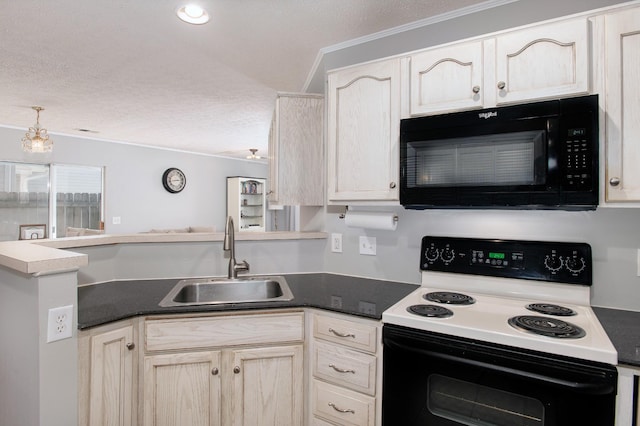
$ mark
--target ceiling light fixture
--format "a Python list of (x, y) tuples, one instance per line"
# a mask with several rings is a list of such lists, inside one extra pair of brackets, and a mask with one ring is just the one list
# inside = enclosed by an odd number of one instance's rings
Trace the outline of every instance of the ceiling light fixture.
[(37, 106), (31, 106), (37, 112), (37, 120), (35, 125), (29, 128), (29, 130), (22, 139), (22, 147), (25, 152), (40, 153), (47, 152), (51, 152), (53, 147), (53, 141), (50, 140), (46, 129), (40, 127), (39, 118), (40, 111), (44, 110), (44, 108)]
[(189, 4), (179, 8), (176, 13), (179, 18), (183, 21), (192, 24), (199, 25), (207, 23), (209, 21), (210, 17), (206, 10), (205, 10), (199, 6), (193, 4)]
[(252, 154), (245, 157), (248, 159), (259, 159), (263, 158), (261, 156), (257, 156), (256, 153), (259, 150), (257, 149), (249, 149), (251, 153)]

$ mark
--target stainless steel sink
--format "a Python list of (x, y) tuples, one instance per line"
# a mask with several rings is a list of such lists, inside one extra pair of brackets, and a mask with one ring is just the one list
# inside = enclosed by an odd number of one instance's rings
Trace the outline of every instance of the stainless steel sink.
[(280, 276), (267, 276), (259, 277), (244, 277), (235, 279), (221, 278), (205, 278), (187, 279), (179, 281), (158, 305), (166, 307), (214, 304), (262, 302), (269, 301), (287, 301), (293, 299), (293, 295), (284, 277)]

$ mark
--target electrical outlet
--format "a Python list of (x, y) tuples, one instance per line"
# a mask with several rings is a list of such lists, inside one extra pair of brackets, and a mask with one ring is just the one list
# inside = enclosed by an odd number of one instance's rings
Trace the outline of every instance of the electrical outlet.
[(121, 217), (117, 216), (113, 216), (115, 217), (112, 217), (112, 224), (117, 225), (121, 224)]
[(331, 236), (331, 251), (337, 253), (342, 253), (342, 234), (340, 233), (332, 233)]
[(376, 255), (376, 237), (359, 236), (359, 253), (362, 255)]
[(48, 323), (47, 342), (51, 342), (72, 337), (73, 309), (73, 305), (66, 306), (48, 309)]

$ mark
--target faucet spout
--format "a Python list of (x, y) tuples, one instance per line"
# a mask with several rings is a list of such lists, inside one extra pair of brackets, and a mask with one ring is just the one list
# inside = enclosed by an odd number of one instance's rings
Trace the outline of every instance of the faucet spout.
[(248, 263), (244, 260), (238, 263), (235, 258), (235, 230), (232, 216), (228, 216), (225, 228), (225, 233), (223, 243), (223, 251), (229, 251), (228, 279), (236, 279), (239, 271), (243, 271), (248, 272), (250, 267)]

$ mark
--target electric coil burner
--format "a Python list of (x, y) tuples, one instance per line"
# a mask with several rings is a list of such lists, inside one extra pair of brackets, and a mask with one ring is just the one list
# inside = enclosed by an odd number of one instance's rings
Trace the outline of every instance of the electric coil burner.
[(586, 335), (585, 331), (579, 327), (570, 323), (554, 318), (539, 316), (517, 316), (509, 319), (508, 322), (512, 327), (537, 334), (545, 336), (560, 338), (580, 338)]
[[(590, 287), (592, 283), (592, 259), (590, 245), (581, 243), (525, 241), (437, 237), (423, 237), (420, 255), (422, 285), (383, 313), (383, 383), (382, 426), (448, 426), (511, 425), (530, 426), (586, 425), (614, 426), (617, 385), (617, 353), (590, 306)], [(449, 312), (445, 318), (433, 315), (441, 309)]]
[(424, 299), (433, 302), (448, 304), (459, 305), (470, 305), (476, 302), (472, 297), (465, 294), (458, 293), (452, 292), (431, 292), (424, 295)]
[(449, 317), (453, 315), (452, 311), (444, 307), (435, 305), (425, 304), (420, 304), (416, 305), (408, 306), (407, 311), (414, 314), (425, 317), (440, 318), (445, 318)]
[(560, 305), (545, 303), (533, 303), (527, 305), (526, 308), (531, 311), (544, 314), (558, 316), (572, 316), (577, 315), (575, 311), (569, 308)]

